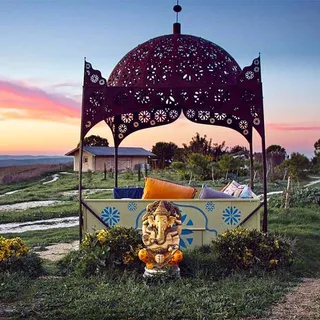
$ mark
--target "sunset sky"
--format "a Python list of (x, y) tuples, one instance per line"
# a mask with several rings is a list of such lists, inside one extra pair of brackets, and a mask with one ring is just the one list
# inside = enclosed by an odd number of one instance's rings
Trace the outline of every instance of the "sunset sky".
[[(81, 101), (84, 57), (107, 78), (120, 59), (137, 45), (157, 36), (171, 33), (176, 14), (171, 10), (176, 0), (2, 0), (0, 14), (0, 41), (1, 45), (0, 64), (0, 154), (31, 154), (62, 155), (75, 147), (79, 139)], [(297, 151), (311, 157), (314, 149), (313, 145), (320, 137), (320, 1), (316, 0), (180, 0), (183, 9), (178, 18), (182, 25), (182, 33), (201, 37), (220, 45), (233, 56), (242, 68), (248, 65), (261, 53), (267, 144), (281, 144), (289, 153)], [(188, 143), (197, 131), (218, 143), (226, 141), (227, 146), (246, 145), (245, 139), (234, 131), (211, 126), (197, 125), (182, 118), (168, 126), (142, 130), (129, 136), (120, 146), (145, 147), (148, 151), (158, 141), (171, 141), (181, 146), (183, 142)], [(106, 125), (100, 124), (88, 134), (98, 134), (112, 141), (111, 132)], [(255, 135), (255, 151), (261, 151), (260, 139)]]

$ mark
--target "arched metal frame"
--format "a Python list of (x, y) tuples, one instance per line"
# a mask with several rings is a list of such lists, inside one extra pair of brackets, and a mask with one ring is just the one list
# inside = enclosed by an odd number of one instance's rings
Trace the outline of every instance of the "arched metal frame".
[(82, 216), (81, 212), (82, 198), (82, 164), (83, 140), (87, 133), (98, 123), (103, 120), (111, 129), (114, 141), (115, 151), (115, 186), (117, 186), (118, 156), (118, 148), (122, 141), (130, 134), (142, 129), (169, 124), (177, 120), (182, 113), (190, 121), (201, 124), (224, 126), (235, 130), (245, 137), (250, 147), (251, 181), (253, 185), (253, 155), (252, 140), (253, 128), (257, 131), (261, 138), (264, 170), (264, 207), (263, 230), (267, 232), (267, 206), (266, 197), (267, 191), (266, 172), (265, 136), (260, 57), (253, 60), (252, 64), (242, 70), (237, 63), (224, 49), (213, 43), (201, 38), (178, 33), (154, 38), (140, 45), (128, 53), (116, 66), (107, 81), (102, 76), (100, 71), (94, 69), (90, 63), (85, 60), (80, 141), (79, 181), (80, 215), (80, 238), (82, 227)]

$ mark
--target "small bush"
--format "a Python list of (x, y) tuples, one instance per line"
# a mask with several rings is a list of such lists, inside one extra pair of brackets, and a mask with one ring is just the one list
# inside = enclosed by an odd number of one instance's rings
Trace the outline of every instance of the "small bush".
[(57, 263), (62, 274), (66, 274), (74, 272), (87, 276), (101, 274), (108, 270), (115, 268), (120, 269), (139, 269), (143, 267), (138, 257), (138, 252), (143, 246), (141, 236), (138, 232), (132, 228), (118, 227), (113, 227), (107, 230), (101, 230), (97, 231), (93, 234), (86, 234), (78, 252), (71, 252)]
[(124, 173), (123, 171), (122, 178), (126, 180), (130, 180), (134, 179), (135, 175), (133, 170), (127, 169)]
[(231, 230), (228, 230), (217, 237), (213, 242), (214, 249), (217, 254), (217, 258), (221, 265), (222, 266), (230, 270), (247, 270), (260, 269), (268, 271), (290, 266), (293, 261), (293, 242), (270, 233), (265, 233), (255, 230), (250, 230), (239, 227)]
[(34, 253), (30, 253), (28, 248), (21, 238), (17, 238), (7, 239), (3, 237), (0, 237), (0, 272), (17, 273), (21, 273), (32, 277), (36, 277), (41, 274), (42, 274), (43, 270), (41, 260), (39, 256)]
[[(296, 188), (298, 189), (294, 189), (290, 192), (289, 203), (290, 207), (309, 207), (310, 205), (311, 204), (316, 205), (320, 205), (320, 188)], [(269, 201), (270, 206), (272, 207), (279, 208), (284, 207), (284, 196), (282, 195), (276, 195), (278, 196), (273, 196)]]
[(25, 256), (28, 252), (29, 250), (25, 243), (18, 237), (9, 239), (3, 238), (5, 237), (0, 237), (0, 262), (4, 262), (14, 257)]

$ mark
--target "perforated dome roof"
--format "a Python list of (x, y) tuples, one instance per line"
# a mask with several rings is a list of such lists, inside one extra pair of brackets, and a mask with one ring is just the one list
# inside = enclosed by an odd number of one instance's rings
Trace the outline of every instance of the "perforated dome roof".
[(206, 86), (222, 84), (236, 84), (238, 75), (242, 70), (231, 55), (219, 46), (202, 38), (189, 35), (173, 34), (154, 38), (136, 47), (123, 57), (113, 70), (108, 80), (108, 86), (143, 87), (168, 87), (191, 86)]

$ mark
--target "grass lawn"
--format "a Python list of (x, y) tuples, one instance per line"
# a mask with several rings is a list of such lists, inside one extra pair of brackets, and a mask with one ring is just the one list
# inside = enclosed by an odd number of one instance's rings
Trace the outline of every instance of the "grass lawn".
[(35, 247), (41, 247), (56, 243), (65, 243), (72, 242), (79, 239), (79, 227), (75, 225), (75, 227), (51, 229), (44, 230), (28, 231), (21, 233), (9, 233), (5, 234), (5, 238), (20, 237), (30, 248)]
[(296, 258), (295, 271), (302, 276), (309, 277), (320, 277), (320, 210), (319, 206), (314, 206), (310, 208), (292, 208), (287, 212), (283, 209), (274, 210), (273, 214), (269, 214), (269, 223), (270, 231), (295, 239), (297, 241), (296, 246), (297, 254)]
[(73, 216), (78, 216), (79, 209), (79, 205), (76, 201), (70, 202), (72, 201), (66, 201), (65, 203), (46, 207), (30, 208), (25, 210), (5, 211), (0, 211), (0, 219), (1, 223), (22, 222), (40, 220), (55, 218), (59, 218)]
[(152, 286), (147, 286), (140, 277), (130, 275), (85, 278), (68, 277), (31, 280), (24, 278), (2, 276), (0, 294), (1, 300), (11, 304), (14, 310), (13, 314), (18, 318), (39, 319), (159, 319), (235, 319), (241, 317), (263, 315), (266, 308), (272, 303), (276, 301), (290, 288), (295, 285), (295, 281), (287, 275), (266, 275), (262, 277), (253, 276), (235, 275), (216, 282), (201, 278), (183, 279)]

